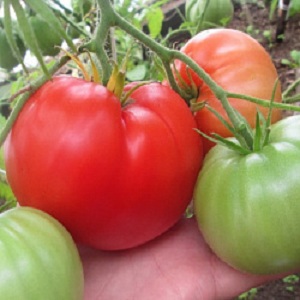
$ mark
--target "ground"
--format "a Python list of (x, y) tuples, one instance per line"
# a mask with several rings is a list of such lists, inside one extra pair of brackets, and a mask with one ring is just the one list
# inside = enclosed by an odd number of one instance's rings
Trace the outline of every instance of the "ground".
[[(293, 50), (300, 50), (300, 14), (288, 20), (284, 34), (284, 40), (280, 43), (276, 43), (274, 38), (276, 30), (276, 17), (272, 20), (269, 19), (269, 8), (264, 6), (263, 1), (256, 1), (256, 4), (247, 4), (247, 6), (243, 8), (240, 6), (235, 7), (235, 15), (229, 27), (241, 30), (250, 34), (262, 44), (270, 54), (272, 58), (280, 76), (280, 80), (282, 84), (283, 90), (296, 79), (299, 69), (294, 68), (282, 64), (282, 59), (287, 59), (291, 60), (290, 53)], [(262, 299), (267, 300), (300, 300), (300, 272), (283, 280), (278, 280), (269, 284), (253, 289), (247, 293), (238, 298), (248, 300), (253, 299), (258, 300)]]
[[(274, 38), (276, 30), (276, 14), (271, 21), (269, 18), (269, 8), (264, 5), (262, 1), (256, 1), (256, 4), (247, 4), (244, 8), (240, 6), (235, 6), (235, 14), (233, 19), (229, 26), (229, 27), (241, 30), (248, 33), (258, 40), (266, 49), (270, 54), (278, 71), (283, 88), (284, 91), (288, 85), (296, 79), (296, 69), (281, 63), (283, 58), (291, 60), (290, 53), (292, 50), (296, 50), (300, 51), (300, 15), (294, 16), (288, 20), (284, 34), (284, 40), (280, 43), (276, 43)], [(300, 61), (298, 67), (300, 69)]]

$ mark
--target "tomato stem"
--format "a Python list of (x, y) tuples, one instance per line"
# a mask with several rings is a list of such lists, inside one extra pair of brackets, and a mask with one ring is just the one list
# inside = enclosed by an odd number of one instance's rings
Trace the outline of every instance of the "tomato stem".
[(102, 82), (105, 86), (108, 82), (112, 71), (112, 67), (108, 56), (106, 51), (104, 47), (108, 37), (111, 26), (112, 28), (115, 24), (116, 14), (109, 0), (97, 0), (100, 11), (100, 20), (96, 30), (96, 34), (92, 42), (94, 45), (96, 55), (99, 60), (102, 68)]
[[(263, 99), (236, 93), (226, 92), (227, 97), (230, 98), (234, 98), (243, 100), (258, 104), (259, 105), (263, 107), (269, 107), (270, 105), (270, 101)], [(284, 103), (274, 102), (273, 104), (273, 108), (277, 109), (295, 111), (300, 111), (300, 107), (295, 105), (287, 104), (289, 103)], [(287, 99), (291, 99), (286, 97), (285, 102), (288, 102)], [(299, 101), (300, 96), (298, 94), (297, 98)]]

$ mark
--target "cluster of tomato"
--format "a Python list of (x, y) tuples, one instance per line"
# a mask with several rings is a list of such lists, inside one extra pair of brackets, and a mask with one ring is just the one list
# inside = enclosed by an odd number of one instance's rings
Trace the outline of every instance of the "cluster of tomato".
[[(279, 110), (273, 110), (272, 125), (269, 141), (262, 149), (245, 154), (240, 153), (202, 138), (194, 129), (197, 128), (207, 135), (217, 134), (228, 138), (233, 134), (207, 106), (211, 107), (230, 123), (221, 103), (204, 81), (180, 61), (176, 61), (175, 66), (182, 79), (189, 85), (196, 84), (199, 94), (196, 101), (205, 105), (193, 114), (185, 101), (168, 86), (158, 83), (152, 83), (136, 86), (125, 103), (105, 87), (100, 84), (68, 76), (54, 77), (34, 93), (25, 105), (5, 142), (5, 159), (8, 181), (21, 206), (30, 206), (46, 212), (62, 223), (76, 241), (99, 249), (114, 250), (134, 247), (153, 239), (167, 230), (181, 218), (190, 202), (194, 197), (195, 214), (204, 237), (213, 250), (225, 261), (236, 268), (253, 273), (275, 273), (293, 269), (300, 265), (300, 236), (298, 228), (300, 205), (300, 186), (298, 182), (300, 171), (300, 118), (292, 117), (280, 121), (281, 115)], [(240, 31), (227, 29), (214, 29), (203, 31), (188, 41), (181, 51), (194, 60), (219, 85), (225, 90), (263, 99), (271, 99), (278, 75), (270, 57), (258, 42)], [(229, 102), (254, 128), (258, 111), (267, 118), (269, 110), (244, 100), (231, 98)], [(274, 101), (281, 102), (281, 92), (279, 84), (274, 94)]]

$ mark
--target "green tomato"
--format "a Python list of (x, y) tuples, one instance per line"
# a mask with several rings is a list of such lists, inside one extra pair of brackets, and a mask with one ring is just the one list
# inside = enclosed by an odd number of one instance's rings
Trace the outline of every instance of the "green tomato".
[(78, 300), (83, 299), (83, 272), (81, 263), (77, 249), (69, 233), (65, 230), (63, 226), (50, 216), (38, 210), (22, 207), (17, 207), (0, 214), (0, 251), (1, 255), (0, 264), (0, 289), (1, 299), (11, 300), (15, 299), (22, 300)]
[(188, 21), (193, 23), (197, 25), (202, 14), (203, 14), (205, 7), (207, 1), (209, 1), (203, 20), (202, 26), (199, 29), (200, 31), (206, 29), (214, 27), (224, 26), (228, 24), (231, 20), (233, 18), (234, 10), (233, 4), (231, 0), (187, 0), (186, 2), (185, 11), (186, 17)]
[(37, 39), (42, 55), (47, 56), (53, 56), (57, 55), (60, 51), (59, 46), (61, 46), (63, 39), (57, 32), (53, 30), (49, 24), (38, 16), (33, 16), (29, 18), (30, 24), (32, 25), (34, 33)]
[[(19, 64), (19, 62), (15, 56), (14, 56), (10, 46), (7, 39), (5, 30), (2, 28), (0, 28), (0, 67), (5, 69), (9, 71)], [(21, 56), (24, 57), (26, 50), (26, 49), (23, 42), (19, 36), (19, 35), (15, 34), (14, 37), (18, 47), (20, 51)]]
[(236, 269), (257, 274), (279, 273), (300, 268), (300, 116), (294, 116), (282, 120), (273, 125), (270, 136), (270, 142), (262, 150), (246, 155), (242, 155), (219, 144), (211, 150), (206, 157), (195, 188), (194, 196), (195, 214), (200, 228), (206, 241), (213, 251), (224, 261)]

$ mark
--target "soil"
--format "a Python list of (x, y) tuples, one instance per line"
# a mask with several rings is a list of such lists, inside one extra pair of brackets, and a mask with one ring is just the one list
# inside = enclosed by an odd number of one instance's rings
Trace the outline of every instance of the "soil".
[[(249, 3), (245, 6), (235, 6), (235, 15), (228, 27), (241, 30), (250, 34), (260, 42), (270, 54), (278, 71), (283, 90), (285, 90), (300, 74), (299, 69), (294, 68), (282, 64), (282, 59), (287, 59), (291, 60), (290, 53), (293, 50), (300, 50), (300, 15), (294, 16), (287, 21), (284, 33), (284, 39), (280, 42), (276, 42), (275, 38), (278, 18), (275, 16), (271, 21), (269, 17), (269, 8), (265, 5), (263, 1), (256, 1), (253, 4)], [(275, 300), (300, 300), (300, 273), (284, 280), (280, 279), (252, 290), (236, 299)], [(286, 115), (294, 114), (291, 112), (285, 112)]]

